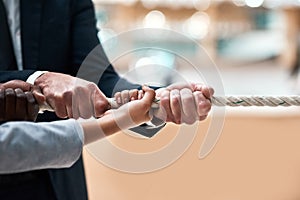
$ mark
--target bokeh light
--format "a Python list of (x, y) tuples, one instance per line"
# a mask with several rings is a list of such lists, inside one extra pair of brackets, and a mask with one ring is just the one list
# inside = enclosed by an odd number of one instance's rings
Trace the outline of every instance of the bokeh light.
[(264, 0), (245, 0), (246, 5), (253, 8), (259, 7), (263, 4)]
[(145, 28), (164, 28), (166, 23), (166, 19), (165, 15), (161, 12), (157, 10), (153, 10), (146, 15), (144, 19), (143, 24)]

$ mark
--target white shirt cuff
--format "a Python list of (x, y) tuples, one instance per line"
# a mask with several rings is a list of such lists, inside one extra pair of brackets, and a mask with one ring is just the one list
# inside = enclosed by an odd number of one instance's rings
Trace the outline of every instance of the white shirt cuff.
[(35, 80), (42, 75), (47, 72), (49, 71), (37, 71), (35, 72), (34, 73), (30, 75), (26, 81), (26, 82), (31, 84), (34, 85)]

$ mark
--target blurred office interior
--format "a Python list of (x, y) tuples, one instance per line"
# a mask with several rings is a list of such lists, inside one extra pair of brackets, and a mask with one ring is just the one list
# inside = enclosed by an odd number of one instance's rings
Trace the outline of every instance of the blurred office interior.
[[(184, 58), (194, 64), (200, 72), (205, 72), (202, 76), (209, 74), (213, 64), (220, 72), (226, 94), (260, 94), (273, 95), (300, 93), (300, 89), (297, 85), (297, 74), (296, 65), (299, 55), (300, 0), (294, 0), (169, 0), (94, 0), (98, 27), (100, 31), (98, 35), (105, 47), (109, 56), (113, 51), (113, 64), (120, 73), (127, 73), (131, 70), (142, 66), (142, 74), (134, 75), (137, 82), (144, 80), (143, 74), (149, 65), (161, 66), (156, 75), (157, 81), (164, 85), (174, 81), (169, 73), (165, 73), (163, 69), (168, 68), (178, 71), (188, 80), (196, 80), (200, 79), (193, 72), (192, 67), (187, 65), (180, 57)], [(153, 40), (153, 35), (157, 35), (156, 41), (159, 41), (162, 51), (150, 49), (133, 52), (122, 55), (120, 48), (131, 50), (149, 46)], [(136, 30), (145, 28), (168, 30), (174, 31), (167, 34), (151, 33), (147, 34)], [(165, 49), (174, 50), (176, 54), (162, 50)], [(176, 36), (181, 33), (184, 37)]]

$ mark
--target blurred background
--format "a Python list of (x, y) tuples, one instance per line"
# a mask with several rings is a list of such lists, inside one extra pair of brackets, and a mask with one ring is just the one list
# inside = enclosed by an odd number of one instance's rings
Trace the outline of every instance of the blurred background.
[[(145, 28), (168, 29), (184, 35), (186, 39), (178, 38), (175, 34), (159, 35), (160, 47), (171, 49), (177, 52), (181, 52), (187, 60), (192, 62), (201, 71), (208, 73), (213, 65), (207, 58), (203, 59), (203, 49), (220, 71), (226, 94), (263, 94), (270, 95), (291, 94), (300, 93), (300, 83), (298, 76), (300, 38), (299, 34), (300, 20), (300, 0), (294, 0), (94, 0), (97, 20), (97, 27), (101, 30), (98, 35), (109, 55), (114, 54), (121, 54), (118, 50), (121, 46), (125, 49), (132, 49), (150, 45), (152, 41), (150, 36), (139, 32), (120, 37), (122, 33), (136, 29)], [(177, 55), (163, 51), (148, 50), (143, 52), (129, 54), (112, 61), (117, 70), (122, 74), (139, 67), (147, 65), (157, 65), (177, 70), (188, 80), (198, 80), (190, 66), (185, 65)], [(168, 84), (173, 81), (171, 75), (163, 70), (158, 72), (156, 77), (161, 84)]]
[[(97, 20), (98, 35), (111, 61), (119, 73), (134, 81), (142, 83), (153, 82), (163, 85), (180, 80), (206, 82), (219, 89), (214, 80), (221, 79), (225, 95), (283, 95), (300, 94), (300, 74), (299, 70), (300, 48), (300, 0), (94, 0)], [(299, 129), (300, 111), (298, 107), (264, 108), (259, 107), (246, 109), (238, 108), (227, 108), (219, 139), (215, 147), (205, 159), (199, 159), (199, 150), (210, 128), (214, 128), (212, 115), (206, 120), (190, 126), (190, 130), (183, 133), (190, 137), (195, 131), (196, 135), (190, 145), (175, 162), (159, 170), (148, 173), (136, 174), (115, 170), (93, 155), (97, 154), (105, 156), (118, 163), (140, 164), (149, 162), (146, 158), (135, 163), (116, 154), (102, 140), (92, 145), (95, 150), (91, 153), (89, 147), (84, 149), (84, 158), (88, 189), (90, 199), (123, 200), (176, 200), (189, 199), (222, 200), (226, 199), (237, 200), (277, 200), (300, 199), (300, 133)], [(146, 140), (130, 136), (123, 131), (108, 138), (112, 145), (127, 152), (140, 154), (159, 151), (169, 146), (185, 127), (168, 123), (155, 137)], [(157, 159), (165, 160), (159, 153)]]

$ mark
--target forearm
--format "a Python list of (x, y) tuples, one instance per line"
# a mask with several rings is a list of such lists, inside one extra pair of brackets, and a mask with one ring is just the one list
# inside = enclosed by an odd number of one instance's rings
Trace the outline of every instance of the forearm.
[[(113, 114), (108, 114), (110, 115), (105, 115), (102, 117), (98, 119), (93, 119), (89, 121), (85, 121), (81, 122), (81, 125), (84, 131), (84, 145), (91, 143), (113, 134), (121, 130), (120, 126), (116, 121), (116, 119)], [(130, 126), (128, 125), (127, 129)], [(121, 119), (117, 120), (118, 121)]]
[(52, 168), (59, 168), (70, 167), (79, 157), (81, 153), (83, 144), (83, 137), (80, 125), (74, 120), (66, 120), (48, 123), (13, 122), (3, 124), (0, 128), (0, 172), (1, 174), (21, 172), (39, 169)]

